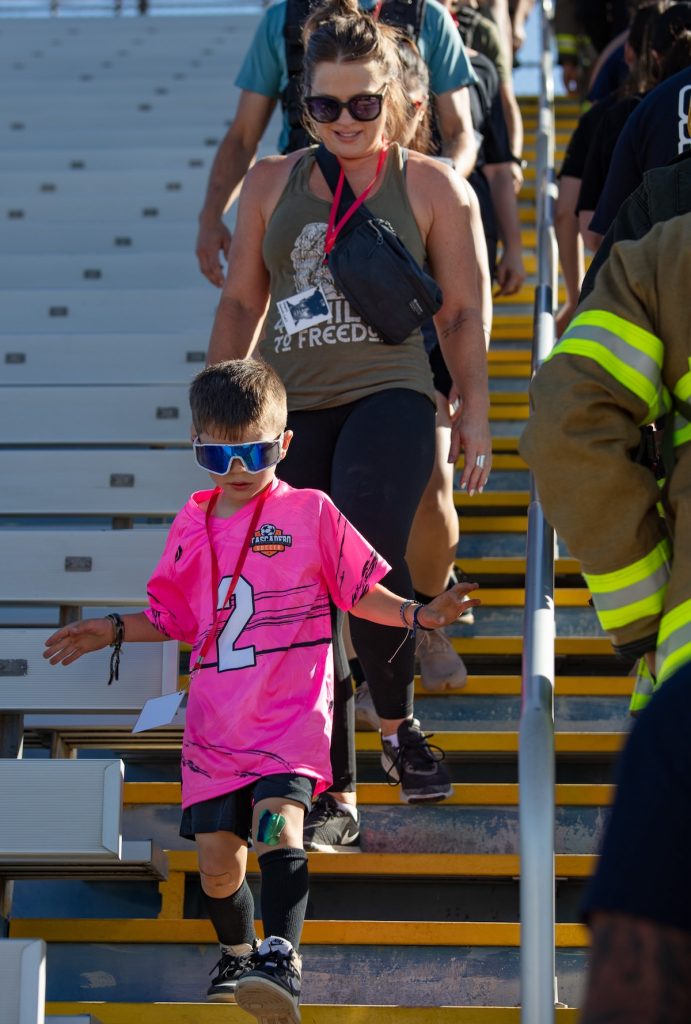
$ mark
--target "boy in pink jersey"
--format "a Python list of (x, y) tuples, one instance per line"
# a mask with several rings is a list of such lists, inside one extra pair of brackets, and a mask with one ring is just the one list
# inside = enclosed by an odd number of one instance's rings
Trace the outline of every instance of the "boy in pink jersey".
[[(460, 584), (423, 606), (402, 599), (378, 584), (390, 568), (321, 491), (293, 489), (275, 478), (276, 467), (290, 447), (285, 390), (273, 369), (257, 360), (237, 360), (210, 366), (194, 379), (190, 392), (196, 462), (210, 473), (216, 489), (195, 492), (174, 520), (160, 561), (147, 587), (148, 607), (143, 613), (84, 620), (57, 631), (46, 642), (45, 658), (68, 665), (85, 653), (126, 641), (159, 641), (172, 638), (192, 644), (190, 686), (182, 748), (182, 835), (197, 842), (202, 890), (222, 950), (217, 973), (208, 991), (208, 1000), (237, 1003), (261, 1020), (298, 1024), (302, 960), (297, 952), (308, 898), (307, 860), (302, 841), (303, 818), (314, 797), (330, 784), (330, 743), (333, 684), (331, 602), (351, 613), (393, 627), (432, 629), (450, 623), (478, 601), (466, 596), (477, 584)], [(255, 935), (253, 898), (245, 877), (250, 834), (262, 869), (261, 913), (266, 939), (259, 945)], [(399, 639), (392, 633), (392, 656)]]

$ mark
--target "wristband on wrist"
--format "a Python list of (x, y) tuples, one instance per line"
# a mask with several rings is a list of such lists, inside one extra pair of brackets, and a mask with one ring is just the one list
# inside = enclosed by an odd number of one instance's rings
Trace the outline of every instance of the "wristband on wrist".
[(119, 680), (119, 669), (121, 648), (124, 640), (124, 623), (121, 617), (118, 613), (111, 613), (104, 617), (112, 622), (113, 628), (113, 642), (109, 645), (114, 649), (110, 659), (110, 673), (108, 681), (108, 685), (112, 685), (113, 680)]
[(413, 600), (406, 600), (400, 605), (399, 613), (404, 627), (409, 630), (414, 628), (414, 613), (413, 616), (413, 622), (411, 625), (406, 618), (406, 612), (411, 606), (415, 607), (417, 603)]
[(434, 631), (434, 627), (424, 627), (419, 621), (419, 614), (424, 606), (420, 604), (417, 604), (413, 613), (413, 635), (419, 629), (426, 632)]
[(509, 158), (511, 162), (519, 166), (523, 170), (527, 169), (528, 164), (526, 160), (514, 154), (510, 154)]

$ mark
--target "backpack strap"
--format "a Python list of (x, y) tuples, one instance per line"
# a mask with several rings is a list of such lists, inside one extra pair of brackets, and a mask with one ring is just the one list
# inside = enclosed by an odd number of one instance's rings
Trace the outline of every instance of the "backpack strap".
[(379, 20), (386, 24), (396, 28), (417, 44), (421, 32), (426, 0), (384, 0), (379, 16)]
[(308, 146), (311, 140), (302, 122), (302, 79), (304, 49), (302, 37), (303, 27), (313, 5), (313, 0), (286, 0), (286, 14), (283, 32), (285, 43), (285, 54), (288, 77), (288, 82), (280, 97), (282, 108), (287, 120), (289, 131), (288, 142), (285, 148), (286, 153)]
[[(316, 161), (332, 193), (335, 194), (341, 171), (341, 167), (337, 157), (328, 150), (323, 143), (318, 146), (315, 155)], [(354, 203), (356, 198), (346, 178), (344, 177), (340, 206), (337, 212), (338, 217), (342, 216), (349, 207)], [(358, 212), (367, 210), (363, 205)]]

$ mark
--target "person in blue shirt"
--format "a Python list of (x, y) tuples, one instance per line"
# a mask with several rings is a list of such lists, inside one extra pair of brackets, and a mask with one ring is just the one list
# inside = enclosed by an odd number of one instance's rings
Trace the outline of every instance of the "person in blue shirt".
[[(200, 213), (196, 252), (201, 272), (217, 287), (223, 287), (224, 271), (220, 259), (221, 252), (227, 259), (231, 236), (222, 219), (224, 212), (237, 194), (242, 181), (254, 158), (275, 107), (288, 81), (285, 38), (286, 0), (281, 0), (266, 10), (258, 26), (252, 43), (234, 82), (242, 90), (233, 122), (219, 145), (210, 173), (204, 203)], [(458, 31), (449, 13), (438, 0), (426, 0), (417, 45), (429, 69), (431, 91), (434, 95), (443, 155), (451, 159), (459, 172), (466, 178), (475, 166), (477, 147), (474, 135), (467, 86), (476, 80)], [(278, 149), (283, 152), (287, 142), (288, 130), (285, 115)], [(367, 9), (374, 5), (365, 0), (360, 7)]]

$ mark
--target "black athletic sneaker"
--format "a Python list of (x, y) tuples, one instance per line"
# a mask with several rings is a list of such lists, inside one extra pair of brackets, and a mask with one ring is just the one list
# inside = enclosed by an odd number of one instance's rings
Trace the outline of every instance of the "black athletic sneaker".
[(331, 795), (323, 792), (318, 798), (312, 809), (305, 818), (303, 833), (304, 848), (308, 851), (343, 853), (359, 853), (360, 817), (356, 809), (356, 819), (348, 812), (341, 809)]
[(452, 794), (452, 788), (447, 770), (441, 763), (445, 755), (439, 747), (431, 746), (428, 741), (432, 734), (426, 734), (421, 731), (420, 722), (413, 718), (402, 722), (397, 731), (399, 744), (398, 748), (388, 742), (382, 736), (382, 748), (381, 763), (392, 784), (401, 783), (401, 800), (408, 803), (443, 800)]
[(256, 939), (252, 946), (247, 945), (247, 952), (239, 954), (233, 953), (228, 946), (221, 945), (221, 958), (209, 974), (218, 971), (207, 991), (207, 1001), (235, 1003), (235, 991), (238, 979), (253, 967), (255, 955), (259, 947)]
[(247, 1012), (253, 1014), (261, 1024), (301, 1024), (299, 1005), (301, 982), (301, 958), (289, 942), (281, 937), (270, 936), (262, 942), (255, 956), (255, 961), (251, 970), (243, 975), (237, 984), (236, 995), (237, 1005)]

